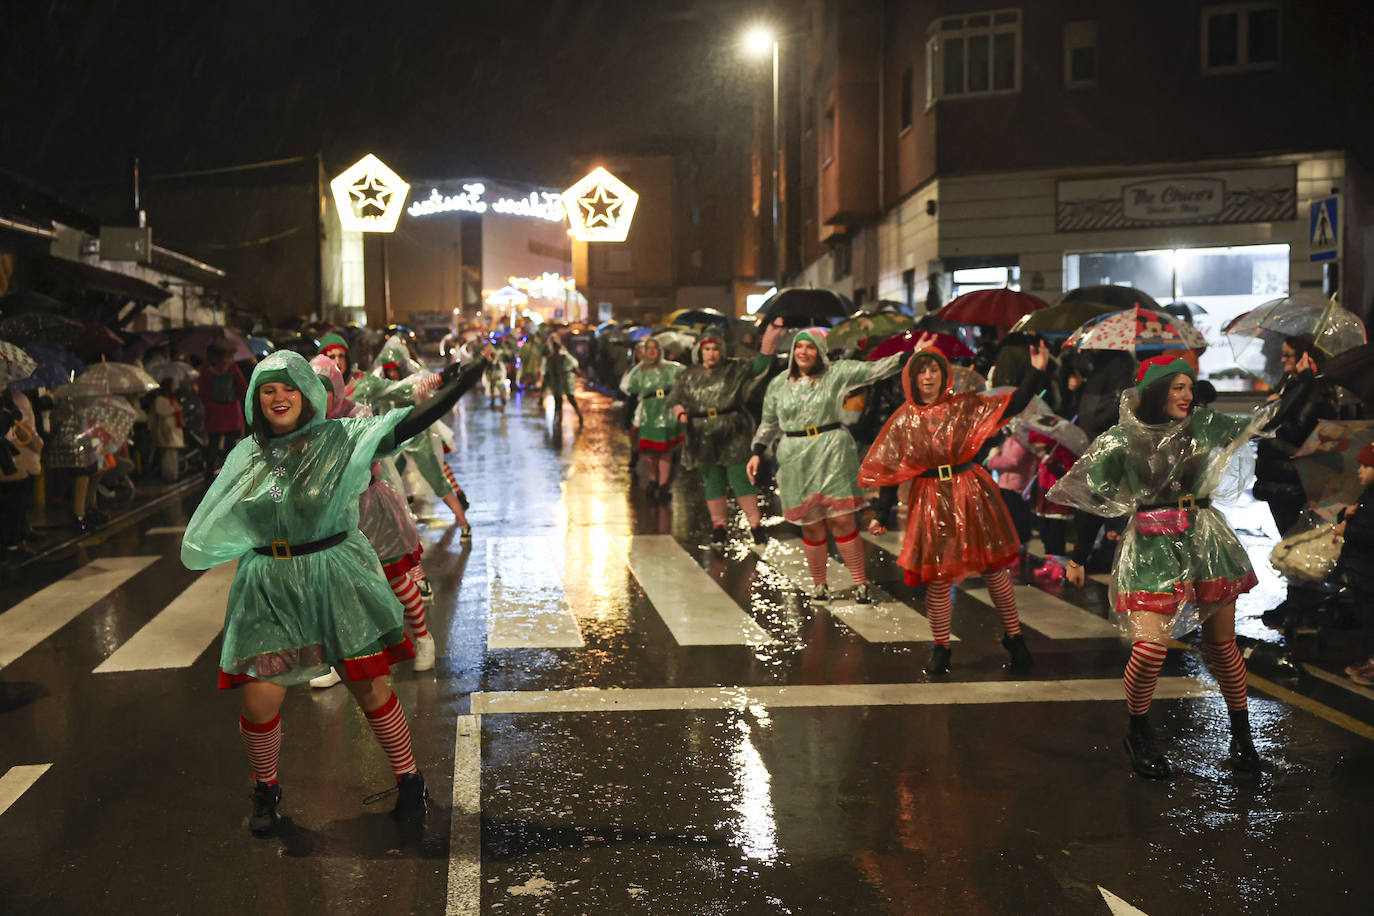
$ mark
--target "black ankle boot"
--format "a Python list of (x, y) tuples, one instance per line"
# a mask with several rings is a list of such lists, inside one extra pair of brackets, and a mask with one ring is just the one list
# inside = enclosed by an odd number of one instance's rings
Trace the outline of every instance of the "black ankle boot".
[(751, 530), (752, 539), (754, 544), (758, 545), (762, 545), (767, 543), (768, 538), (766, 533), (762, 527), (753, 527)]
[(1130, 715), (1130, 725), (1123, 743), (1136, 773), (1147, 778), (1159, 779), (1168, 778), (1172, 775), (1168, 761), (1156, 748), (1147, 715)]
[(728, 538), (727, 528), (724, 526), (714, 526), (712, 532), (711, 541), (714, 543), (726, 543)]
[(393, 811), (393, 816), (399, 818), (406, 818), (425, 815), (427, 808), (427, 802), (429, 795), (422, 774), (418, 773), (404, 774), (399, 781), (397, 798)]
[(1009, 672), (1016, 673), (1029, 673), (1033, 666), (1033, 659), (1025, 642), (1024, 635), (1019, 633), (1015, 636), (1011, 637), (1004, 634), (1001, 641), (1002, 645), (1010, 654), (1011, 658), (1006, 667)]
[(1254, 745), (1247, 709), (1229, 711), (1232, 738), (1230, 742), (1229, 753), (1230, 761), (1234, 771), (1248, 773), (1260, 772), (1262, 766), (1262, 761)]
[(253, 811), (248, 823), (251, 834), (258, 837), (270, 836), (276, 832), (280, 819), (277, 809), (283, 794), (280, 785), (272, 785), (262, 782), (257, 782), (252, 795), (253, 803)]
[(645, 491), (645, 496), (647, 501), (653, 501), (657, 498), (659, 491), (659, 487), (658, 482), (654, 481), (649, 483)]
[(927, 675), (946, 675), (950, 673), (951, 650), (949, 646), (937, 644), (932, 647), (929, 661), (924, 670)]

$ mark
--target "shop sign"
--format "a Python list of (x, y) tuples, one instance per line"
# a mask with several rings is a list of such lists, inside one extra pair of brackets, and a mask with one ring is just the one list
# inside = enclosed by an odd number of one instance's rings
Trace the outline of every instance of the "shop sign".
[(1056, 231), (1088, 231), (1152, 226), (1287, 221), (1296, 219), (1296, 170), (1291, 166), (1223, 171), (1145, 178), (1137, 176), (1059, 181), (1056, 191)]
[(623, 242), (627, 237), (639, 198), (638, 194), (604, 168), (597, 167), (564, 192), (562, 198), (570, 225), (570, 234), (574, 239), (584, 242)]
[(394, 231), (410, 187), (406, 182), (374, 155), (369, 153), (331, 181), (331, 188), (342, 227), (345, 231), (376, 232), (390, 233)]

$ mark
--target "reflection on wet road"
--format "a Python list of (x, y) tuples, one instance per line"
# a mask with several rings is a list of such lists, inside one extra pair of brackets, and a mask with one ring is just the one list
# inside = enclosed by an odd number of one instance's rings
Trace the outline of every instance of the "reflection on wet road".
[[(474, 399), (459, 410), (450, 462), (472, 501), (473, 544), (461, 544), (441, 504), (420, 506), (441, 662), (431, 674), (403, 669), (394, 677), (435, 802), (424, 826), (406, 832), (362, 800), (390, 777), (363, 719), (343, 689), (291, 691), (283, 711), (283, 834), (255, 842), (246, 833), (248, 778), (234, 726), (237, 700), (213, 690), (219, 642), (209, 606), (223, 606), (224, 573), (190, 573), (176, 561), (177, 542), (194, 496), (82, 547), (0, 601), (0, 846), (0, 892), (7, 912), (180, 911), (193, 899), (196, 912), (923, 914), (1364, 912), (1374, 895), (1364, 811), (1374, 810), (1374, 754), (1368, 710), (1343, 727), (1305, 699), (1251, 695), (1252, 719), (1267, 771), (1250, 779), (1226, 767), (1227, 715), (1211, 676), (1188, 645), (1168, 654), (1152, 715), (1178, 776), (1162, 784), (1134, 777), (1120, 745), (1126, 722), (1120, 676), (1126, 652), (1105, 621), (1105, 590), (1017, 586), (1035, 673), (1017, 682), (1004, 674), (997, 616), (980, 580), (956, 591), (952, 676), (936, 683), (921, 673), (931, 638), (918, 591), (904, 585), (887, 541), (867, 546), (879, 600), (871, 606), (844, 601), (848, 575), (832, 560), (833, 604), (813, 604), (793, 530), (775, 525), (775, 539), (757, 551), (739, 526), (727, 545), (711, 545), (698, 482), (680, 473), (671, 502), (649, 504), (630, 476), (626, 439), (607, 398), (583, 393), (586, 427), (519, 396), (501, 413)], [(1262, 574), (1261, 587), (1242, 601), (1242, 632), (1283, 597), (1283, 582), (1267, 574), (1263, 505), (1232, 515)]]

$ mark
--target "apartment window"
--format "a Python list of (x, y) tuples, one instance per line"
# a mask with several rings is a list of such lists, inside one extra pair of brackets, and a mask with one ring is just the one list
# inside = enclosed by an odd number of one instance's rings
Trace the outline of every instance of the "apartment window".
[(1201, 31), (1202, 70), (1204, 74), (1218, 74), (1275, 68), (1280, 61), (1280, 32), (1279, 3), (1265, 2), (1240, 3), (1206, 7), (1202, 10)]
[(899, 128), (902, 132), (911, 127), (913, 120), (913, 81), (914, 77), (913, 68), (907, 67), (902, 71), (899, 98)]
[(935, 21), (928, 31), (926, 67), (927, 83), (927, 107), (939, 99), (1014, 93), (1020, 90), (1021, 52), (1021, 18), (1019, 8), (958, 16), (945, 17)]
[(1064, 30), (1064, 59), (1065, 85), (1069, 88), (1080, 88), (1095, 85), (1097, 80), (1097, 25), (1095, 21), (1079, 21), (1066, 23)]
[(828, 166), (835, 159), (835, 130), (836, 126), (835, 119), (835, 106), (833, 102), (827, 106), (822, 120), (820, 141), (821, 145), (820, 152), (822, 167)]

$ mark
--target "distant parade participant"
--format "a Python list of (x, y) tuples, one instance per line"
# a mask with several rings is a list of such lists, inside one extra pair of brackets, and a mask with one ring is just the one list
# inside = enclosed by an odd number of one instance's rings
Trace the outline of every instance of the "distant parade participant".
[(748, 523), (755, 543), (765, 543), (756, 489), (746, 470), (755, 425), (745, 406), (750, 382), (765, 375), (771, 363), (782, 324), (780, 318), (764, 332), (760, 354), (751, 360), (725, 357), (725, 339), (717, 330), (708, 330), (697, 344), (697, 363), (680, 372), (667, 399), (678, 421), (686, 427), (683, 466), (700, 470), (713, 529), (712, 542), (721, 543), (727, 541), (727, 487), (732, 490)]
[(664, 359), (660, 343), (651, 337), (645, 340), (642, 359), (626, 373), (621, 383), (622, 390), (638, 399), (635, 421), (638, 432), (638, 451), (643, 454), (648, 462), (650, 472), (646, 495), (650, 499), (670, 499), (669, 485), (674, 452), (683, 441), (683, 426), (669, 407), (669, 395), (675, 381), (683, 371), (681, 363)]
[(519, 349), (519, 360), (520, 364), (519, 383), (523, 390), (527, 390), (539, 387), (544, 365), (544, 346), (538, 334), (533, 331), (529, 331)]
[[(982, 575), (1004, 627), (1002, 643), (1011, 655), (1010, 671), (1025, 673), (1034, 664), (1020, 628), (1015, 596), (1007, 567), (1019, 560), (1021, 543), (996, 483), (976, 458), (985, 441), (1025, 407), (1047, 379), (1048, 349), (1040, 344), (1030, 350), (1032, 372), (1024, 373), (1018, 390), (990, 395), (953, 391), (949, 360), (921, 340), (902, 375), (906, 401), (888, 420), (867, 453), (858, 477), (862, 485), (892, 486), (911, 479), (907, 524), (898, 563), (905, 571), (906, 584), (926, 586), (925, 606), (935, 643), (925, 672), (939, 676), (950, 673), (951, 592), (953, 584), (970, 575)], [(874, 534), (885, 534), (886, 528), (876, 518), (869, 526)]]
[(1049, 495), (1055, 501), (1103, 516), (1131, 516), (1117, 552), (1110, 597), (1117, 620), (1128, 632), (1133, 645), (1123, 678), (1130, 724), (1124, 743), (1136, 773), (1149, 778), (1166, 778), (1172, 774), (1168, 761), (1156, 746), (1147, 715), (1170, 637), (1202, 626), (1204, 656), (1225, 698), (1231, 724), (1230, 760), (1235, 770), (1253, 772), (1261, 767), (1248, 719), (1245, 663), (1235, 643), (1235, 599), (1258, 584), (1247, 553), (1211, 500), (1231, 459), (1275, 417), (1277, 403), (1258, 409), (1252, 417), (1233, 417), (1194, 405), (1195, 371), (1185, 360), (1163, 356), (1142, 361), (1135, 386), (1122, 397), (1119, 423), (1100, 435)]
[(577, 417), (579, 426), (582, 426), (583, 418), (575, 396), (576, 386), (576, 373), (579, 368), (578, 360), (562, 346), (556, 338), (549, 338), (540, 372), (542, 384), (552, 395), (555, 416), (561, 416), (564, 397), (568, 401)]
[[(373, 463), (371, 482), (360, 499), (360, 528), (377, 554), (390, 587), (403, 607), (405, 622), (415, 648), (414, 671), (433, 670), (436, 658), (436, 645), (427, 628), (427, 612), (418, 584), (426, 578), (421, 561), (422, 549), (418, 531), (405, 499), (398, 475), (390, 458)], [(327, 419), (371, 417), (374, 413), (367, 405), (356, 403), (336, 393), (344, 388), (342, 377), (333, 360), (321, 354), (310, 361), (326, 390)], [(328, 675), (310, 681), (313, 687), (328, 687), (341, 682), (341, 677), (332, 668)]]
[[(410, 359), (409, 352), (399, 336), (394, 336), (385, 343), (376, 358), (374, 371), (360, 378), (354, 388), (356, 397), (370, 406), (376, 414), (381, 415), (391, 410), (408, 406), (433, 391), (439, 381), (439, 374), (430, 372)], [(447, 447), (441, 424), (435, 424), (425, 435), (416, 437), (407, 444), (397, 463), (399, 469), (403, 462), (414, 464), (416, 470), (425, 482), (453, 513), (455, 521), (460, 527), (462, 540), (471, 541), (472, 531), (465, 514), (467, 506), (466, 499), (443, 455)]]
[(490, 407), (496, 409), (498, 397), (500, 404), (500, 409), (504, 411), (506, 402), (506, 386), (508, 378), (506, 369), (504, 348), (499, 348), (496, 352), (496, 357), (489, 362), (483, 377), (483, 384), (487, 391)]
[(345, 339), (339, 333), (331, 332), (326, 334), (321, 338), (319, 353), (331, 359), (336, 365), (344, 380), (345, 388), (344, 397), (351, 396), (358, 378), (364, 374), (355, 364), (349, 345)]
[(761, 423), (754, 436), (746, 471), (751, 483), (755, 481), (764, 452), (777, 441), (778, 490), (785, 518), (802, 528), (803, 547), (815, 589), (812, 596), (819, 601), (830, 600), (827, 581), (828, 537), (832, 536), (856, 587), (855, 600), (862, 604), (871, 602), (863, 550), (854, 515), (868, 504), (857, 482), (859, 466), (855, 442), (840, 420), (845, 393), (898, 372), (904, 353), (871, 362), (850, 360), (828, 361), (825, 352), (826, 331), (816, 327), (799, 332), (793, 342), (788, 371), (773, 379), (766, 390)]
[(480, 376), (484, 363), (446, 370), (445, 384), (425, 402), (374, 418), (327, 419), (326, 390), (304, 356), (281, 350), (265, 358), (253, 372), (244, 406), (253, 434), (238, 443), (194, 513), (183, 538), (182, 561), (191, 570), (238, 561), (226, 608), (220, 667), (220, 688), (242, 688), (240, 730), (256, 779), (249, 828), (255, 836), (268, 836), (277, 829), (282, 792), (276, 773), (281, 740), (280, 709), (288, 686), (303, 684), (334, 666), (342, 673), (389, 760), (397, 780), (396, 816), (422, 815), (428, 794), (412, 753), (409, 728), (398, 700), (385, 679), (393, 663), (414, 656), (402, 626), (402, 608), (385, 581), (377, 556), (359, 528), (359, 499), (370, 484), (372, 464), (436, 422)]

